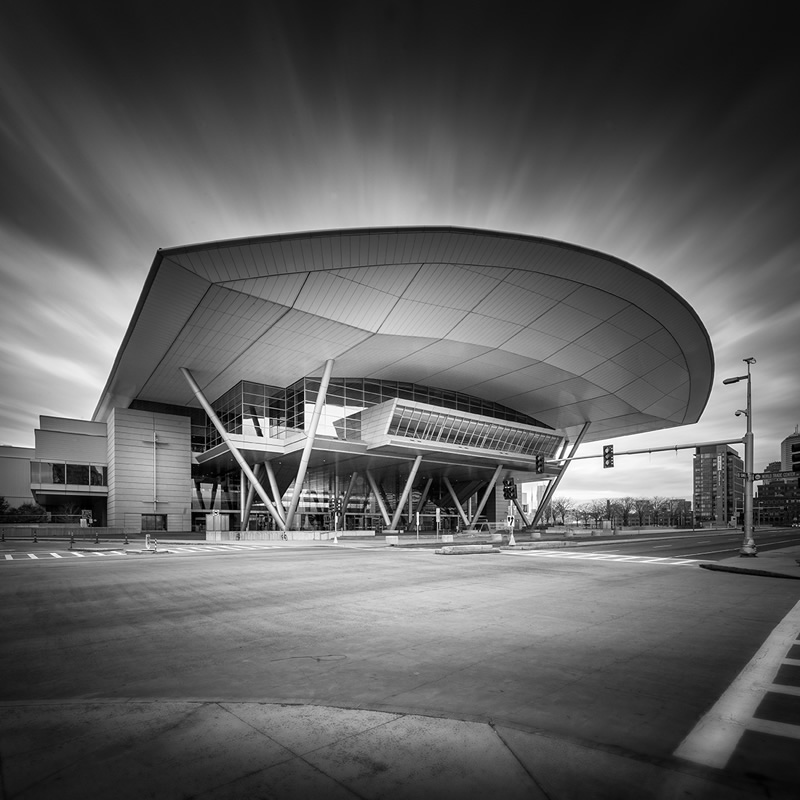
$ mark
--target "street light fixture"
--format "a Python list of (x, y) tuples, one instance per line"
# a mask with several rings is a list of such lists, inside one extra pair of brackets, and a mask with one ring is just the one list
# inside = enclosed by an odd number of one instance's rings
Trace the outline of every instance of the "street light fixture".
[(744, 534), (743, 543), (739, 553), (740, 557), (757, 557), (757, 549), (753, 537), (753, 476), (754, 466), (751, 396), (751, 383), (750, 366), (757, 361), (752, 356), (742, 360), (747, 364), (747, 374), (722, 380), (724, 385), (730, 385), (743, 380), (747, 380), (746, 410), (739, 410), (735, 412), (736, 417), (745, 414), (747, 421), (747, 430), (744, 438), (745, 458), (745, 485), (744, 508)]

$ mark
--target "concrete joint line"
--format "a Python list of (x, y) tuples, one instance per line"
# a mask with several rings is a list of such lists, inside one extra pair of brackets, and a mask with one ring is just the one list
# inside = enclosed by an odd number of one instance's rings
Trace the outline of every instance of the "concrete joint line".
[(547, 800), (552, 800), (551, 795), (548, 794), (544, 788), (526, 766), (524, 762), (519, 757), (513, 748), (509, 744), (498, 730), (493, 721), (489, 720), (488, 725), (500, 741), (505, 748), (517, 762), (525, 773), (527, 774), (533, 783)]
[[(352, 795), (360, 800), (368, 800), (340, 781), (334, 776), (325, 772), (309, 761), (305, 756), (316, 751), (331, 746), (329, 744), (301, 753), (294, 750), (287, 745), (271, 736), (265, 731), (257, 727), (240, 716), (231, 708), (219, 701), (212, 703), (258, 734), (266, 738), (290, 754), (286, 759), (237, 777), (223, 785), (230, 786), (244, 778), (264, 772), (297, 759), (316, 772), (322, 775)], [(351, 734), (343, 739), (366, 732), (359, 731), (358, 734)]]

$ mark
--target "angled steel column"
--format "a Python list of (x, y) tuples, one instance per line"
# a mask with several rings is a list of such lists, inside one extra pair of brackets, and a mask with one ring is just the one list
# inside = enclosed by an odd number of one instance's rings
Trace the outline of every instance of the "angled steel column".
[(306, 433), (306, 440), (295, 480), (295, 484), (286, 518), (286, 530), (290, 530), (292, 525), (302, 490), (302, 485), (304, 480), (314, 443), (319, 421), (324, 404), (332, 370), (334, 363), (334, 359), (328, 359), (325, 364), (323, 374), (309, 427)]
[[(545, 508), (552, 498), (559, 483), (570, 461), (562, 465), (558, 474), (550, 482), (534, 515), (531, 526), (535, 526), (540, 520)], [(569, 458), (572, 458), (582, 441), (590, 426), (590, 422), (585, 422), (570, 451)]]
[(374, 495), (385, 524), (388, 529), (391, 525), (391, 521), (380, 492), (375, 480), (369, 470), (366, 470), (365, 473), (371, 489)]
[(498, 476), (503, 469), (504, 468), (502, 464), (498, 464), (486, 488), (483, 496), (473, 516), (470, 526), (472, 528), (480, 515), (497, 481)]
[[(248, 488), (247, 497), (242, 510), (242, 519), (240, 527), (242, 531), (246, 531), (248, 522), (255, 493), (255, 485), (248, 481)], [(260, 472), (263, 465), (258, 463), (254, 465), (253, 473), (257, 479), (260, 479)], [(240, 491), (240, 497), (243, 495)]]
[(227, 432), (188, 369), (184, 367), (180, 367), (181, 372), (212, 423), (234, 458), (253, 486), (280, 529), (285, 530), (285, 525), (277, 513), (270, 499), (244, 458), (229, 437)]
[(513, 498), (513, 502), (524, 524), (524, 527), (528, 528), (528, 522), (524, 512), (522, 506), (517, 498)]
[(275, 474), (271, 462), (265, 460), (264, 464), (275, 503), (275, 508), (280, 517), (285, 520), (285, 509), (283, 508), (282, 501), (279, 491)]
[(469, 528), (470, 526), (468, 518), (447, 476), (442, 476), (442, 480), (447, 488), (462, 519), (464, 523), (465, 529)]
[(354, 471), (351, 475), (347, 490), (346, 491), (342, 501), (342, 514), (344, 515), (346, 512), (348, 504), (358, 476), (358, 472)]
[(428, 478), (426, 482), (425, 486), (422, 492), (416, 509), (416, 513), (421, 513), (424, 505), (427, 499), (433, 480), (432, 478)]
[(201, 510), (205, 510), (205, 503), (202, 494), (201, 484), (199, 480), (194, 480), (196, 496)]
[(391, 530), (395, 530), (403, 511), (403, 506), (408, 498), (420, 464), (422, 460), (422, 456), (420, 455), (415, 458), (401, 497), (398, 501), (395, 512), (391, 525)]

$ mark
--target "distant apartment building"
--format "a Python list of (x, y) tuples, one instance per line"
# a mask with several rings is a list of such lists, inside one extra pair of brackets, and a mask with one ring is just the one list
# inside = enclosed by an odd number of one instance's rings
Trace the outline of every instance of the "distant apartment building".
[(800, 473), (800, 426), (796, 426), (795, 432), (784, 439), (781, 444), (781, 471), (792, 471)]
[(763, 472), (779, 473), (796, 472), (798, 477), (777, 477), (765, 479), (757, 489), (757, 496), (754, 501), (754, 520), (756, 525), (773, 525), (784, 526), (800, 524), (800, 433), (797, 426), (795, 432), (784, 439), (780, 444), (781, 461), (769, 463)]
[(728, 445), (709, 445), (696, 448), (693, 469), (693, 505), (697, 521), (719, 525), (738, 524), (743, 515), (744, 493), (743, 462), (738, 453)]

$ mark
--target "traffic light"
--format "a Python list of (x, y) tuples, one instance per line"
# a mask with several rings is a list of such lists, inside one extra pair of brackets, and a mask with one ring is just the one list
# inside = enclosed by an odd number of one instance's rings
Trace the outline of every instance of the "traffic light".
[(538, 475), (544, 473), (545, 464), (544, 461), (544, 456), (540, 455), (536, 455), (535, 460), (535, 471)]
[(614, 466), (614, 456), (613, 445), (605, 445), (603, 448), (603, 468), (610, 468)]
[(508, 478), (503, 480), (503, 495), (504, 499), (511, 500), (515, 499), (517, 496), (517, 491), (516, 486), (513, 479)]

